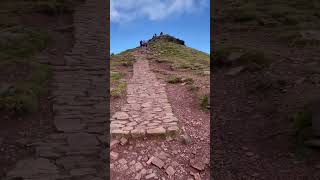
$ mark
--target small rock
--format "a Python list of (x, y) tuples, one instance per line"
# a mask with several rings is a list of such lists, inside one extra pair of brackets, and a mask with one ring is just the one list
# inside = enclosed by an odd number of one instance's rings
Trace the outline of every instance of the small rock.
[(250, 148), (244, 146), (242, 146), (241, 149), (246, 151)]
[(160, 159), (165, 160), (169, 157), (169, 154), (165, 153), (166, 152), (161, 151), (157, 157)]
[(166, 170), (166, 172), (170, 178), (172, 176), (175, 174), (175, 171), (172, 166), (169, 166)]
[(195, 180), (201, 180), (200, 174), (198, 173), (196, 173), (190, 172), (191, 175), (193, 175)]
[(146, 162), (149, 166), (151, 163), (155, 157), (153, 156), (151, 157), (150, 158), (150, 159)]
[(135, 164), (136, 162), (137, 161), (133, 160), (128, 164), (131, 166)]
[(129, 118), (129, 115), (127, 113), (123, 112), (116, 112), (113, 116), (113, 118), (121, 120), (124, 120)]
[(167, 138), (166, 136), (166, 141), (168, 142), (173, 140), (172, 137), (168, 136)]
[(158, 158), (156, 157), (155, 156), (152, 160), (152, 164), (153, 164), (161, 169), (164, 165), (164, 162)]
[(120, 159), (118, 162), (121, 164), (126, 164), (128, 162), (124, 159)]
[(142, 176), (141, 173), (137, 173), (139, 174), (136, 174), (135, 179), (136, 180), (140, 180)]
[(110, 153), (110, 158), (113, 160), (117, 160), (119, 156), (119, 153), (112, 151)]
[(153, 135), (157, 135), (164, 134), (166, 133), (166, 129), (165, 129), (162, 127), (158, 127), (153, 129), (148, 129), (147, 132), (147, 134)]
[(177, 155), (179, 153), (175, 150), (174, 150), (171, 152), (175, 155)]
[(203, 71), (203, 74), (206, 75), (210, 75), (210, 71)]
[(124, 145), (129, 141), (125, 138), (123, 136), (120, 140), (120, 144), (123, 145)]
[(250, 157), (254, 155), (254, 153), (250, 152), (246, 152), (245, 154)]
[(186, 134), (182, 135), (181, 134), (181, 139), (182, 143), (186, 144), (186, 145), (191, 143), (192, 141), (190, 137), (191, 136), (189, 136)]
[(170, 164), (175, 167), (179, 166), (179, 163), (175, 161), (174, 161)]
[(148, 175), (145, 177), (145, 179), (149, 179), (157, 177), (156, 176), (156, 174), (154, 173), (152, 173)]
[(237, 75), (245, 69), (245, 67), (244, 66), (241, 66), (233, 68), (226, 73), (226, 75), (231, 76), (236, 76)]
[(143, 175), (147, 174), (147, 170), (145, 169), (143, 169), (139, 172)]
[(143, 167), (143, 165), (139, 162), (138, 161), (135, 165), (135, 170), (138, 171), (142, 169)]
[(192, 167), (200, 171), (203, 171), (205, 168), (205, 164), (202, 159), (191, 159), (190, 162), (191, 167)]

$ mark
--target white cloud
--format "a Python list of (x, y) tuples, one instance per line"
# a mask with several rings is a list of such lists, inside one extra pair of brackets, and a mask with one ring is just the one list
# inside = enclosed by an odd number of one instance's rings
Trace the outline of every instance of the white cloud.
[(138, 18), (142, 18), (146, 17), (150, 20), (159, 20), (167, 18), (173, 16), (177, 16), (184, 13), (190, 13), (195, 12), (208, 5), (208, 0), (111, 0), (110, 9), (110, 15), (111, 22), (124, 22), (133, 20)]

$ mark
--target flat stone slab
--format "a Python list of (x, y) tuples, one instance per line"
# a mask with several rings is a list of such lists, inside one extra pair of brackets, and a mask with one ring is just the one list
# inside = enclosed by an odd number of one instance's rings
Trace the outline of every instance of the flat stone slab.
[(178, 123), (178, 120), (174, 115), (166, 93), (165, 84), (160, 83), (157, 79), (154, 73), (150, 70), (148, 62), (149, 61), (143, 60), (143, 57), (136, 56), (137, 60), (133, 68), (134, 70), (132, 79), (129, 82), (127, 88), (127, 103), (122, 106), (120, 111), (116, 112), (111, 118), (110, 129), (111, 135), (116, 136), (128, 136), (135, 138), (147, 136), (164, 135), (168, 134), (173, 135), (177, 134), (180, 130)]

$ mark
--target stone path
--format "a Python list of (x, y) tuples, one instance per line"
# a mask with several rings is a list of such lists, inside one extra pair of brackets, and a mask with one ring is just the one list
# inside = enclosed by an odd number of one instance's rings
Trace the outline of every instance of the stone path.
[(179, 132), (178, 120), (174, 115), (165, 90), (165, 84), (158, 81), (154, 73), (150, 70), (148, 62), (145, 58), (144, 51), (141, 51), (135, 56), (137, 61), (133, 64), (133, 78), (129, 81), (127, 89), (127, 102), (121, 109), (121, 111), (115, 113), (111, 118), (110, 130), (112, 135), (117, 136), (143, 137), (149, 135), (173, 135)]
[(35, 156), (20, 160), (12, 170), (7, 173), (7, 179), (49, 180), (68, 180), (72, 179), (83, 180), (97, 180), (108, 179), (109, 175), (107, 174), (109, 166), (107, 148), (108, 137), (107, 112), (108, 107), (107, 94), (107, 87), (108, 83), (107, 78), (107, 51), (108, 47), (107, 30), (107, 10), (109, 3), (103, 0), (88, 0), (79, 7), (78, 7), (74, 15), (74, 27), (75, 43), (72, 51), (65, 55), (64, 64), (56, 65), (52, 67), (53, 73), (52, 95), (54, 99), (53, 107), (54, 115), (54, 123), (57, 130), (54, 134), (50, 134), (42, 139), (27, 145), (34, 147), (36, 151)]

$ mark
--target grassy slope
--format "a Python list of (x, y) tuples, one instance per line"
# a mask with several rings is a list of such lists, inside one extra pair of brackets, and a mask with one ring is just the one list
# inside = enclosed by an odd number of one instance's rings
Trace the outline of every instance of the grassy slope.
[(240, 31), (253, 28), (255, 29), (260, 28), (272, 28), (272, 31), (275, 31), (274, 36), (278, 38), (280, 43), (281, 42), (285, 43), (291, 46), (298, 46), (316, 43), (313, 41), (305, 38), (299, 33), (303, 30), (319, 29), (320, 27), (319, 20), (320, 22), (320, 2), (316, 0), (307, 1), (303, 0), (272, 0), (268, 1), (258, 0), (238, 0), (234, 1), (226, 1), (226, 8), (222, 10), (222, 21), (231, 25), (229, 31)]
[(156, 61), (161, 61), (168, 62), (173, 64), (173, 67), (185, 69), (188, 69), (199, 72), (208, 71), (210, 70), (210, 57), (209, 55), (205, 53), (185, 46), (170, 42), (155, 42), (150, 45), (151, 49), (151, 58), (158, 60)]
[[(170, 42), (160, 41), (155, 42), (150, 45), (151, 50), (149, 56), (149, 58), (158, 62), (162, 62), (171, 64), (171, 66), (175, 71), (176, 75), (169, 75), (167, 78), (167, 82), (173, 84), (182, 83), (186, 84), (187, 88), (198, 96), (200, 102), (200, 106), (204, 109), (208, 107), (209, 103), (209, 99), (208, 90), (202, 88), (201, 93), (199, 87), (200, 86), (202, 87), (208, 85), (209, 81), (208, 79), (210, 70), (210, 56), (205, 53), (192, 48), (187, 47), (182, 45)], [(182, 71), (187, 70), (188, 74), (184, 74), (182, 78), (179, 72)]]
[(115, 55), (111, 56), (110, 65), (110, 79), (111, 93), (110, 91), (111, 96), (115, 97), (119, 97), (120, 96), (125, 92), (127, 85), (127, 83), (123, 81), (124, 76), (125, 78), (126, 73), (120, 70), (123, 68), (127, 68), (125, 69), (132, 68), (133, 63), (135, 60), (132, 54), (133, 49), (130, 49)]
[[(307, 49), (311, 51), (318, 51), (320, 43), (319, 37), (320, 23), (320, 1), (316, 0), (307, 1), (305, 0), (271, 0), (267, 1), (261, 0), (237, 0), (233, 1), (224, 1), (224, 9), (219, 9), (221, 16), (220, 23), (225, 25), (225, 31), (236, 32), (244, 32), (249, 29), (256, 31), (268, 30), (271, 38), (277, 41), (279, 46), (291, 48), (298, 48), (302, 50)], [(298, 149), (304, 148), (303, 146), (303, 142), (306, 130), (309, 131), (310, 125), (309, 121), (311, 121), (305, 110), (301, 110), (302, 115), (300, 115), (294, 118), (294, 123), (296, 127), (296, 138)], [(246, 49), (246, 47), (231, 47), (225, 46), (222, 44), (215, 44), (213, 51), (215, 63), (214, 67), (219, 67), (219, 65), (223, 65), (224, 61), (231, 52), (237, 51), (236, 48), (243, 50), (249, 53), (253, 51), (252, 49)], [(265, 57), (269, 55), (263, 48), (257, 51), (262, 56), (246, 56), (247, 64), (254, 60), (264, 61)], [(303, 35), (304, 31), (315, 30), (317, 38), (311, 38)]]
[[(64, 0), (43, 0), (39, 1), (33, 0), (5, 0), (1, 2), (0, 11), (0, 60), (1, 58), (0, 65), (1, 75), (5, 77), (7, 76), (14, 77), (9, 79), (0, 79), (0, 110), (16, 113), (35, 112), (37, 111), (39, 104), (39, 97), (47, 85), (45, 83), (49, 77), (49, 68), (45, 65), (40, 64), (35, 60), (34, 56), (38, 53), (46, 49), (48, 42), (48, 36), (47, 32), (31, 27), (22, 25), (19, 21), (20, 16), (23, 16), (32, 13), (38, 13), (55, 16), (61, 13), (71, 13), (76, 5), (81, 0), (72, 0), (68, 1)], [(23, 75), (18, 75), (20, 71)]]

